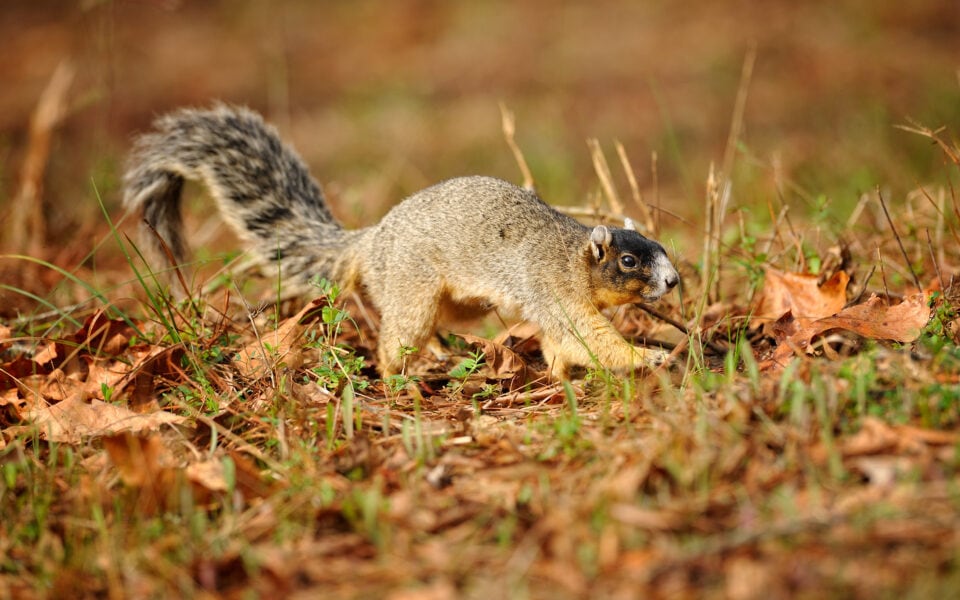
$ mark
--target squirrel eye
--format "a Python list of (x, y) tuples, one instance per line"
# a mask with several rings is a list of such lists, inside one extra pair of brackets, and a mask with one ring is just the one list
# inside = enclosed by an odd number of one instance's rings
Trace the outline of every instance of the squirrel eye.
[(631, 269), (636, 267), (638, 263), (636, 257), (630, 254), (625, 254), (620, 257), (620, 261), (621, 265), (625, 268)]

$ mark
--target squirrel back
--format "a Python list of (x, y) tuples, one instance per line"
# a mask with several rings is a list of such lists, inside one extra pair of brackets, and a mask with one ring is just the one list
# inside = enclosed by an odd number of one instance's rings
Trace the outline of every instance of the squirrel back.
[(404, 369), (402, 348), (427, 346), (439, 321), (481, 314), (497, 307), (536, 323), (541, 327), (543, 352), (553, 376), (566, 376), (568, 366), (598, 364), (622, 370), (658, 363), (666, 357), (662, 351), (634, 347), (623, 339), (599, 310), (613, 305), (656, 300), (680, 281), (662, 246), (636, 232), (628, 219), (626, 228), (588, 227), (548, 206), (534, 193), (498, 179), (479, 176), (455, 178), (424, 189), (392, 208), (377, 225), (347, 232), (333, 218), (318, 187), (295, 152), (281, 142), (275, 130), (253, 112), (221, 106), (208, 110), (183, 110), (157, 120), (156, 132), (139, 138), (126, 177), (125, 204), (140, 209), (147, 224), (145, 242), (156, 250), (163, 249), (158, 234), (181, 262), (185, 254), (179, 199), (184, 179), (196, 179), (206, 184), (225, 219), (265, 263), (275, 264), (299, 288), (315, 274), (361, 290), (382, 314), (377, 356), (384, 375)]

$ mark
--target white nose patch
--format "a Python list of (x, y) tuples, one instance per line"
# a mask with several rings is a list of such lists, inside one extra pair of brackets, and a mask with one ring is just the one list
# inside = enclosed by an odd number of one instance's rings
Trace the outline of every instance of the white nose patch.
[(671, 289), (676, 286), (679, 281), (679, 275), (665, 253), (658, 255), (652, 270), (651, 285), (652, 283), (652, 290), (650, 294), (650, 300), (656, 300), (662, 296)]

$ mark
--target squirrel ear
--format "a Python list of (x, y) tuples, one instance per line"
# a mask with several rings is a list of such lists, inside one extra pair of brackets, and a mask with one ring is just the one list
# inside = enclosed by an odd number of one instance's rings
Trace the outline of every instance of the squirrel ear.
[(631, 218), (627, 217), (624, 220), (624, 229), (632, 231), (637, 231), (636, 224)]
[(612, 235), (607, 227), (598, 224), (592, 231), (590, 236), (591, 250), (596, 261), (602, 261), (608, 250), (612, 242)]

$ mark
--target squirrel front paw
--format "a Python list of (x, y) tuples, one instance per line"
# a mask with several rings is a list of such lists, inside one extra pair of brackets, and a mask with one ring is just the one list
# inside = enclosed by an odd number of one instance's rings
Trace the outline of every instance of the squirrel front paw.
[(640, 365), (652, 368), (658, 367), (668, 362), (670, 358), (670, 353), (664, 350), (657, 348), (653, 348), (633, 346), (633, 350), (639, 358), (638, 362)]

